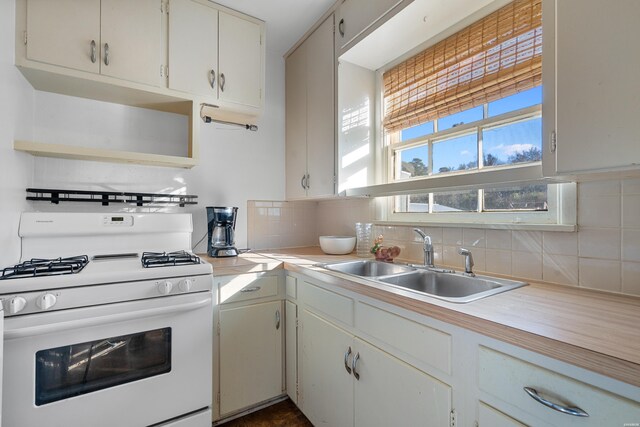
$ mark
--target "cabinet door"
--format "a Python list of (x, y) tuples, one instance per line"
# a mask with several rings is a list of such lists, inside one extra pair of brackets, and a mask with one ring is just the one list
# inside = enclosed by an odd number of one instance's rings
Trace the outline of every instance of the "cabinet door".
[[(640, 2), (633, 0), (620, 0), (613, 2), (605, 0), (562, 0), (555, 2), (556, 62), (556, 127), (557, 137), (556, 168), (558, 173), (576, 172), (635, 167), (640, 163), (640, 121), (637, 114), (640, 109), (640, 87), (637, 83), (637, 77), (640, 73), (640, 55), (629, 43), (640, 39), (640, 27), (637, 22), (640, 15)], [(553, 3), (549, 2), (544, 7), (552, 7)]]
[(306, 72), (307, 50), (306, 46), (303, 42), (286, 60), (285, 78), (286, 84), (286, 104), (285, 109), (286, 133), (285, 137), (286, 143), (286, 199), (294, 199), (306, 197), (306, 190), (303, 184), (307, 169), (306, 129), (307, 125), (307, 87)]
[(302, 320), (302, 354), (300, 362), (302, 371), (300, 387), (302, 405), (301, 409), (313, 424), (340, 427), (353, 425), (353, 376), (345, 370), (345, 354), (350, 347), (353, 351), (353, 336), (324, 320), (303, 309)]
[(339, 32), (336, 38), (336, 44), (340, 54), (342, 49), (346, 45), (395, 6), (401, 2), (401, 0), (345, 0), (340, 6), (337, 12), (336, 24)]
[[(27, 0), (27, 59), (89, 72), (98, 73), (100, 65), (100, 0)], [(93, 50), (91, 46), (95, 46), (95, 52), (92, 56)]]
[(334, 180), (335, 172), (335, 89), (334, 84), (335, 78), (333, 14), (321, 24), (321, 25), (305, 42), (307, 50), (306, 72), (307, 86), (307, 144), (308, 196), (314, 197), (334, 194), (335, 184)]
[(170, 4), (169, 25), (169, 88), (189, 93), (217, 99), (218, 59), (217, 55), (218, 33), (218, 10), (191, 0), (172, 0)]
[(158, 86), (164, 85), (164, 57), (162, 53), (162, 17), (161, 0), (101, 0), (101, 74), (131, 81)]
[(286, 383), (287, 393), (293, 402), (297, 404), (297, 385), (298, 381), (297, 376), (297, 318), (297, 305), (289, 301), (285, 301), (285, 349)]
[(220, 11), (219, 16), (219, 98), (224, 101), (258, 108), (262, 105), (262, 93), (263, 57), (261, 25), (233, 15)]
[(431, 426), (435, 427), (449, 425), (450, 412), (452, 408), (451, 396), (452, 392), (450, 387), (396, 358), (356, 338), (355, 353), (359, 356), (356, 366), (356, 371), (360, 378), (355, 381), (355, 426), (369, 427), (374, 426)]
[(281, 301), (276, 301), (229, 309), (221, 308), (220, 314), (220, 415), (225, 415), (277, 396), (283, 393), (282, 374), (282, 332), (285, 320), (281, 316)]

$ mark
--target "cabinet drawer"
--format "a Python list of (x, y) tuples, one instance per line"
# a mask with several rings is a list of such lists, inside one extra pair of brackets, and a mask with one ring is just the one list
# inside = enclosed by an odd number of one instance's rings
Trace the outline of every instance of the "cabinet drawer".
[(256, 274), (241, 274), (243, 275), (221, 277), (215, 280), (218, 286), (220, 298), (219, 300), (221, 304), (235, 302), (250, 300), (259, 298), (270, 297), (278, 295), (278, 276), (260, 276)]
[(299, 290), (304, 304), (315, 309), (324, 314), (347, 325), (353, 326), (353, 300), (338, 294), (323, 289), (303, 281), (304, 285)]
[(357, 328), (397, 349), (446, 373), (451, 374), (451, 335), (391, 313), (359, 302), (356, 311), (356, 324)]
[[(561, 426), (609, 426), (622, 425), (640, 422), (640, 404), (559, 374), (538, 366), (481, 346), (479, 352), (479, 385), (480, 389), (500, 399), (508, 405), (512, 405), (549, 424)], [(535, 400), (525, 392), (524, 387), (535, 389), (543, 398), (563, 406), (579, 408), (589, 414), (588, 418), (565, 414), (552, 409)]]

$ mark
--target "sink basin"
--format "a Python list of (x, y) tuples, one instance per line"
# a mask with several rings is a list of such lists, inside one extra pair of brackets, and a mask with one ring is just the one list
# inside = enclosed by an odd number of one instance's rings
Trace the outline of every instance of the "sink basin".
[(321, 266), (326, 269), (356, 276), (363, 277), (381, 277), (393, 275), (399, 277), (404, 274), (413, 272), (417, 269), (408, 266), (371, 260), (358, 260), (356, 261), (351, 261), (335, 263), (323, 264)]
[(472, 277), (448, 270), (440, 270), (416, 268), (410, 266), (371, 260), (359, 260), (342, 262), (322, 264), (317, 265), (329, 270), (364, 278), (405, 290), (433, 297), (451, 302), (466, 303), (521, 287), (526, 286), (527, 283), (484, 276), (476, 276)]
[(379, 281), (404, 289), (421, 293), (451, 302), (465, 303), (527, 285), (527, 283), (481, 276), (470, 277), (457, 273), (441, 273), (424, 270), (417, 270), (409, 274), (398, 276), (380, 278)]

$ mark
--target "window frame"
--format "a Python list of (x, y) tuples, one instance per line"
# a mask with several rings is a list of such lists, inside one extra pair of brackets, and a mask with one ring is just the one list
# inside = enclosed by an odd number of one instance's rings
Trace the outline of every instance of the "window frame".
[[(566, 231), (574, 231), (576, 222), (576, 183), (556, 183), (545, 180), (541, 176), (535, 180), (524, 179), (519, 183), (518, 174), (533, 166), (541, 166), (541, 161), (487, 167), (481, 166), (484, 160), (478, 151), (478, 169), (450, 172), (398, 180), (394, 179), (397, 162), (401, 162), (401, 158), (394, 153), (400, 149), (406, 149), (429, 145), (428, 171), (432, 166), (433, 140), (442, 140), (469, 133), (475, 129), (478, 136), (478, 144), (482, 144), (482, 135), (480, 129), (489, 128), (531, 119), (542, 116), (542, 104), (531, 106), (461, 125), (438, 132), (435, 123), (433, 133), (403, 141), (387, 132), (379, 120), (380, 140), (383, 161), (378, 164), (385, 169), (380, 172), (385, 183), (398, 186), (397, 194), (378, 199), (379, 212), (382, 214), (379, 223), (404, 224), (424, 223), (441, 225), (520, 229), (552, 229)], [(437, 213), (411, 212), (394, 212), (395, 198), (404, 194), (420, 194), (447, 191), (493, 189), (512, 187), (530, 184), (547, 184), (547, 211), (492, 211)], [(474, 178), (479, 173), (488, 176), (506, 173), (512, 178), (514, 182), (478, 185)], [(456, 177), (459, 185), (450, 187), (441, 185), (442, 177)], [(419, 184), (423, 189), (409, 193), (402, 189), (403, 183)], [(378, 105), (382, 108), (383, 94), (379, 91), (380, 97)], [(488, 104), (483, 105), (486, 118)], [(484, 201), (479, 201), (480, 210)], [(393, 132), (400, 135), (401, 130)], [(430, 194), (430, 202), (434, 198)]]

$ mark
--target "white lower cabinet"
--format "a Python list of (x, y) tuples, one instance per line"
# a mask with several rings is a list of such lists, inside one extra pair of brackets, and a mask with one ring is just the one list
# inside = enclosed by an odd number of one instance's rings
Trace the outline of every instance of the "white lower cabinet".
[(214, 370), (214, 391), (218, 385), (218, 396), (213, 406), (217, 409), (214, 419), (223, 418), (284, 394), (284, 342), (285, 318), (283, 309), (281, 276), (259, 273), (252, 273), (233, 276), (224, 276), (215, 279), (220, 304), (217, 317), (217, 339), (213, 342), (220, 368)]
[[(332, 312), (330, 317), (348, 325), (352, 315), (352, 300), (303, 282), (302, 295), (304, 308), (301, 312), (300, 393), (299, 406), (314, 425), (347, 426), (445, 426), (449, 424), (452, 407), (452, 391), (451, 387), (389, 353), (371, 344), (350, 332), (336, 325), (315, 310), (320, 309), (323, 313)], [(335, 310), (342, 305), (343, 310)]]
[(302, 369), (301, 401), (301, 409), (313, 424), (318, 426), (322, 425), (339, 427), (353, 425), (354, 400), (353, 391), (354, 384), (350, 366), (348, 361), (349, 355), (348, 349), (353, 348), (354, 336), (304, 309), (301, 316), (302, 326), (302, 346), (300, 364)]
[(298, 380), (297, 369), (297, 325), (298, 321), (297, 308), (296, 304), (287, 300), (285, 303), (285, 367), (286, 387), (287, 393), (291, 400), (297, 404), (298, 400), (297, 391)]
[(355, 382), (355, 427), (385, 426), (448, 426), (452, 404), (452, 393), (450, 387), (408, 364), (356, 337), (354, 349), (355, 355), (358, 359), (354, 366), (359, 377)]
[(284, 327), (280, 300), (229, 309), (220, 309), (220, 411), (223, 416), (282, 394), (282, 331)]
[[(312, 283), (297, 279), (298, 336), (298, 405), (314, 425), (341, 426), (452, 426), (503, 427), (533, 426), (550, 427), (637, 425), (640, 421), (640, 388), (534, 352), (449, 324), (316, 280)], [(589, 416), (578, 416), (581, 410)]]
[(640, 422), (640, 403), (609, 392), (533, 363), (509, 355), (484, 346), (480, 346), (478, 360), (479, 376), (479, 390), (496, 399), (496, 406), (507, 415), (518, 413), (518, 418), (524, 417), (528, 423), (535, 425), (570, 426), (622, 426)]

